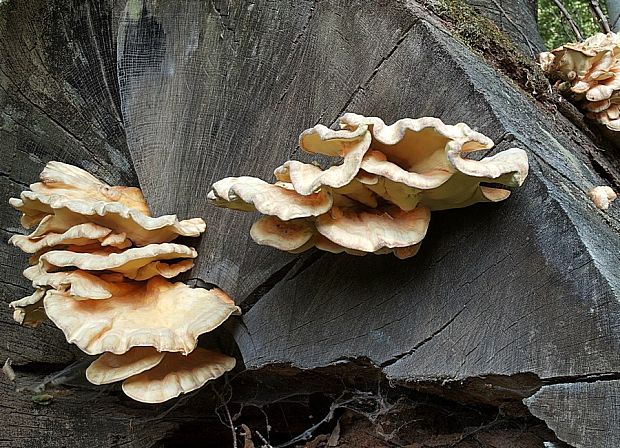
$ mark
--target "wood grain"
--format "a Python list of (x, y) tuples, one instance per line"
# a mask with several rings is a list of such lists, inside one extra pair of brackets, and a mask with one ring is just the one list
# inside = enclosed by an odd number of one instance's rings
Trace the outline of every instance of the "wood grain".
[[(314, 394), (330, 378), (329, 394), (387, 378), (402, 391), (420, 387), (453, 400), (504, 409), (539, 391), (526, 405), (569, 443), (578, 445), (585, 436), (604, 447), (604, 431), (619, 433), (605, 414), (614, 399), (589, 400), (587, 396), (616, 397), (620, 333), (620, 213), (614, 205), (605, 213), (594, 208), (585, 195), (592, 186), (607, 184), (593, 164), (592, 155), (606, 157), (589, 138), (548, 104), (540, 104), (449, 33), (450, 28), (417, 2), (260, 0), (255, 2), (131, 0), (124, 2), (12, 0), (0, 4), (0, 152), (0, 190), (4, 198), (16, 195), (35, 179), (46, 161), (54, 159), (83, 166), (110, 183), (140, 184), (154, 212), (205, 217), (210, 228), (200, 244), (198, 264), (189, 276), (220, 285), (245, 307), (245, 316), (231, 323), (240, 367), (248, 367), (247, 381), (233, 381), (235, 404), (280, 402), (284, 397)], [(256, 216), (213, 208), (205, 200), (211, 182), (227, 176), (245, 174), (271, 179), (271, 170), (290, 157), (305, 159), (296, 146), (298, 133), (318, 122), (332, 126), (344, 111), (380, 116), (388, 123), (402, 117), (439, 116), (447, 123), (466, 122), (497, 141), (509, 132), (516, 140), (499, 144), (497, 151), (516, 145), (529, 152), (532, 168), (527, 183), (503, 204), (487, 204), (435, 214), (419, 255), (404, 262), (388, 256), (353, 257), (311, 253), (295, 257), (252, 244), (247, 231)], [(173, 413), (133, 405), (114, 390), (66, 386), (48, 408), (34, 406), (29, 395), (15, 392), (16, 384), (0, 379), (7, 424), (0, 428), (0, 446), (168, 446), (170, 433), (184, 435), (178, 440), (191, 440), (183, 428), (205, 434), (204, 422), (214, 422), (212, 391), (203, 390)], [(32, 331), (13, 324), (6, 310), (0, 318), (0, 363), (10, 356), (22, 381), (34, 382), (80, 356), (51, 325)], [(17, 217), (4, 202), (0, 207), (0, 280), (5, 303), (28, 293), (20, 274), (26, 258), (5, 243), (19, 229)], [(554, 401), (563, 406), (559, 418), (548, 411)], [(308, 378), (327, 369), (329, 373), (310, 384)]]
[(534, 415), (546, 421), (551, 429), (563, 440), (570, 440), (575, 447), (582, 448), (594, 446), (602, 448), (614, 448), (620, 445), (620, 436), (617, 430), (617, 424), (620, 419), (620, 380), (608, 381), (584, 382), (570, 384), (561, 384), (544, 386), (533, 396), (524, 401)]
[[(59, 160), (80, 166), (111, 183), (135, 184), (137, 180), (131, 163), (120, 115), (120, 106), (115, 73), (115, 54), (111, 28), (112, 4), (103, 2), (52, 2), (41, 1), (19, 2), (11, 1), (0, 4), (0, 155), (0, 191), (2, 199), (0, 203), (0, 298), (4, 304), (30, 294), (30, 288), (20, 272), (27, 266), (27, 256), (6, 243), (12, 234), (26, 232), (19, 225), (19, 215), (7, 203), (9, 197), (15, 197), (30, 184), (38, 180), (38, 175), (48, 160)], [(0, 359), (11, 358), (17, 364), (26, 362), (67, 363), (73, 359), (75, 351), (70, 349), (59, 330), (48, 324), (36, 331), (18, 327), (13, 320), (7, 306), (0, 315), (0, 324), (3, 342), (0, 346)]]
[[(207, 204), (206, 196), (213, 182), (224, 177), (245, 174), (273, 180), (273, 170), (293, 154), (297, 157), (297, 139), (300, 132), (316, 123), (333, 124), (351, 97), (363, 91), (364, 84), (415, 21), (398, 2), (377, 8), (371, 3), (357, 1), (345, 8), (324, 2), (288, 2), (261, 1), (244, 4), (193, 1), (186, 2), (187, 14), (179, 16), (174, 2), (145, 2), (140, 13), (132, 10), (133, 3), (129, 3), (119, 31), (119, 76), (123, 109), (129, 144), (141, 185), (155, 212), (205, 217), (209, 229), (199, 249), (201, 256), (191, 275), (220, 286), (240, 302), (266, 279), (291, 261), (291, 256), (257, 246), (249, 239), (249, 226), (258, 216), (217, 209)], [(342, 14), (354, 14), (352, 21)]]

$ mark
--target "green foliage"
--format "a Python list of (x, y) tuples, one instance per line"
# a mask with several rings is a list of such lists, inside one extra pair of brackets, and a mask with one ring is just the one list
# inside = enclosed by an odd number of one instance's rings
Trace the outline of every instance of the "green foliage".
[[(576, 42), (577, 40), (568, 23), (552, 0), (538, 0), (538, 20), (540, 33), (548, 49), (556, 48), (567, 42)], [(588, 6), (588, 0), (562, 0), (562, 2), (576, 23), (585, 39), (601, 30), (592, 15)], [(604, 11), (605, 6), (602, 0), (599, 4)]]

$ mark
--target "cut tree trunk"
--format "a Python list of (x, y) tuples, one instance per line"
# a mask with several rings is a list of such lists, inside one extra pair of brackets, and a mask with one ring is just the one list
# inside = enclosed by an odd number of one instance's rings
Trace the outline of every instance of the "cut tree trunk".
[[(107, 182), (140, 185), (154, 213), (206, 218), (208, 233), (197, 243), (200, 256), (188, 277), (221, 286), (241, 305), (245, 314), (218, 331), (218, 344), (237, 356), (240, 366), (232, 375), (178, 402), (152, 407), (134, 404), (113, 388), (93, 388), (84, 383), (82, 362), (51, 378), (44, 377), (83, 357), (51, 324), (33, 331), (13, 324), (8, 311), (0, 315), (3, 341), (0, 359), (12, 358), (18, 380), (0, 379), (7, 422), (0, 430), (0, 446), (232, 446), (227, 409), (235, 425), (248, 424), (257, 447), (261, 440), (256, 431), (277, 445), (300, 435), (339, 438), (343, 446), (385, 446), (432, 443), (436, 446), (543, 446), (543, 441), (586, 447), (620, 447), (618, 388), (620, 373), (620, 209), (615, 203), (604, 213), (591, 203), (586, 194), (594, 185), (620, 186), (619, 159), (575, 109), (555, 94), (532, 61), (517, 50), (495, 25), (459, 0), (413, 2), (263, 1), (239, 3), (192, 1), (7, 1), (0, 3), (0, 149), (6, 156), (0, 171), (3, 192), (0, 271), (6, 303), (29, 293), (20, 272), (27, 259), (5, 243), (21, 228), (5, 200), (33, 182), (47, 160), (60, 160), (84, 167)], [(405, 262), (388, 256), (357, 257), (313, 252), (295, 256), (252, 244), (248, 229), (257, 216), (209, 207), (206, 196), (212, 182), (227, 176), (250, 175), (272, 180), (272, 170), (290, 157), (304, 158), (296, 144), (299, 132), (318, 123), (334, 126), (344, 111), (382, 117), (388, 124), (402, 117), (437, 116), (447, 123), (465, 122), (500, 143), (491, 153), (515, 146), (527, 150), (531, 165), (529, 179), (506, 202), (435, 213), (419, 254)], [(490, 14), (523, 51), (541, 48), (531, 2), (523, 1), (525, 12), (502, 6), (512, 19)], [(45, 408), (30, 399), (41, 401), (42, 383), (54, 400)], [(372, 442), (354, 438), (374, 430)], [(496, 2), (471, 2), (476, 9)], [(528, 43), (512, 24), (526, 30)]]

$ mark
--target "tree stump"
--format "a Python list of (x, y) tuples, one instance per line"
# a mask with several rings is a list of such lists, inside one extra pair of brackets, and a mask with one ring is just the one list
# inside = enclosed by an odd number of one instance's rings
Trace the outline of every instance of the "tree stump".
[[(231, 446), (232, 436), (221, 403), (230, 405), (235, 425), (248, 424), (257, 447), (271, 426), (273, 446), (326, 432), (346, 446), (365, 446), (345, 428), (360, 428), (345, 408), (367, 418), (374, 431), (410, 419), (450, 412), (459, 423), (455, 429), (435, 418), (425, 434), (442, 434), (437, 446), (541, 446), (546, 441), (578, 447), (620, 447), (618, 388), (620, 377), (620, 209), (597, 210), (586, 195), (594, 185), (620, 185), (619, 160), (570, 105), (553, 93), (536, 66), (514, 48), (501, 46), (507, 39), (497, 27), (457, 0), (414, 2), (261, 1), (230, 4), (226, 2), (131, 0), (126, 1), (10, 0), (0, 3), (0, 147), (5, 158), (0, 174), (3, 193), (0, 274), (4, 302), (29, 294), (27, 283), (19, 274), (27, 259), (6, 243), (11, 235), (22, 231), (6, 200), (33, 183), (46, 161), (58, 160), (84, 167), (107, 182), (140, 185), (154, 213), (176, 213), (181, 217), (204, 217), (208, 225), (191, 278), (219, 285), (244, 309), (244, 315), (220, 331), (218, 339), (243, 365), (232, 375), (174, 404), (142, 406), (122, 397), (117, 388), (90, 388), (81, 378), (84, 363), (68, 368), (56, 382), (43, 378), (84, 357), (50, 324), (35, 330), (17, 327), (6, 308), (0, 316), (3, 339), (0, 361), (11, 358), (18, 380), (0, 379), (7, 422), (0, 431), (0, 446)], [(206, 204), (210, 184), (223, 177), (242, 174), (271, 179), (273, 168), (293, 156), (304, 159), (296, 143), (299, 132), (318, 123), (334, 126), (344, 111), (382, 117), (387, 124), (404, 117), (437, 116), (447, 123), (464, 122), (500, 143), (491, 152), (518, 146), (530, 156), (530, 176), (507, 202), (435, 213), (419, 254), (405, 262), (389, 256), (356, 257), (313, 252), (294, 256), (252, 244), (248, 229), (256, 216), (217, 209)], [(367, 446), (424, 442), (404, 425)], [(54, 398), (46, 408), (30, 400), (44, 381)], [(532, 13), (513, 16), (529, 32), (536, 29)], [(518, 41), (512, 22), (506, 29)], [(535, 49), (541, 41), (532, 34)]]

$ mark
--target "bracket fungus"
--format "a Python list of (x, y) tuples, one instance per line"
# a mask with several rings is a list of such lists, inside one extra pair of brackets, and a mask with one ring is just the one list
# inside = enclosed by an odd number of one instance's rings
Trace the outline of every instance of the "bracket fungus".
[(210, 380), (215, 379), (234, 368), (236, 363), (235, 358), (213, 351), (198, 348), (186, 356), (176, 353), (167, 353), (159, 364), (153, 368), (131, 377), (124, 381), (122, 388), (127, 395), (135, 400), (147, 403), (159, 403), (200, 388)]
[(130, 351), (119, 355), (108, 353), (103, 354), (88, 367), (86, 371), (87, 378), (91, 383), (101, 385), (124, 380), (122, 388), (127, 395), (135, 400), (147, 403), (159, 403), (200, 388), (210, 380), (217, 378), (224, 373), (233, 369), (236, 363), (235, 358), (198, 347), (186, 356), (178, 353), (163, 353), (149, 347), (134, 347)]
[(620, 37), (615, 33), (611, 32), (606, 34), (600, 33), (594, 35), (582, 42), (566, 44), (549, 52), (544, 52), (539, 55), (539, 61), (542, 69), (551, 79), (559, 81), (560, 90), (567, 92), (572, 99), (585, 111), (587, 117), (606, 126), (609, 130), (620, 131)]
[(179, 221), (174, 214), (153, 218), (139, 188), (109, 186), (80, 168), (58, 162), (49, 162), (41, 174), (41, 182), (31, 185), (31, 191), (22, 192), (19, 199), (13, 197), (9, 202), (23, 214), (21, 221), (25, 227), (37, 226), (29, 235), (15, 235), (9, 241), (31, 256), (24, 274), (32, 283), (36, 293), (9, 304), (14, 310), (14, 319), (21, 324), (33, 326), (48, 318), (62, 330), (69, 342), (74, 343), (85, 353), (102, 355), (87, 369), (87, 377), (94, 385), (124, 380), (123, 389), (131, 398), (150, 403), (163, 401), (200, 387), (234, 367), (234, 358), (197, 348), (197, 336), (211, 331), (240, 310), (221, 289), (192, 288), (182, 283), (172, 283), (168, 279), (192, 268), (197, 252), (191, 247), (170, 242), (178, 236), (197, 236), (207, 228), (201, 217)]
[[(85, 271), (105, 271), (118, 272), (131, 279), (145, 280), (155, 275), (162, 275), (168, 277), (173, 277), (191, 268), (193, 264), (181, 262), (174, 264), (163, 264), (158, 260), (167, 260), (185, 258), (194, 258), (198, 255), (194, 249), (183, 245), (168, 243), (162, 243), (127, 249), (121, 253), (109, 252), (104, 250), (89, 252), (75, 252), (67, 250), (55, 250), (47, 252), (39, 257), (39, 265), (42, 271), (49, 272), (53, 270), (68, 267), (73, 267)], [(172, 271), (168, 274), (165, 269), (157, 269), (152, 266), (165, 266)], [(174, 266), (184, 263), (179, 269)]]
[(68, 341), (75, 344), (84, 352), (92, 355), (107, 352), (121, 355), (133, 347), (147, 346), (155, 348), (160, 351), (189, 353), (196, 347), (198, 336), (211, 331), (224, 322), (230, 315), (239, 313), (238, 307), (219, 289), (192, 288), (182, 283), (171, 283), (161, 277), (154, 277), (128, 293), (102, 300), (76, 300), (67, 293), (53, 290), (48, 291), (44, 299), (45, 310), (48, 316), (64, 333)]
[[(478, 160), (468, 157), (472, 153), (493, 148), (493, 141), (465, 124), (447, 125), (437, 118), (402, 119), (388, 126), (379, 118), (347, 113), (340, 118), (340, 130), (332, 130), (320, 124), (302, 133), (299, 140), (301, 148), (307, 152), (339, 158), (332, 166), (322, 169), (315, 165), (289, 160), (273, 171), (276, 181), (272, 184), (250, 177), (230, 177), (216, 182), (208, 194), (209, 201), (217, 206), (246, 211), (258, 211), (265, 215), (253, 224), (250, 233), (255, 242), (293, 253), (301, 252), (313, 247), (334, 253), (345, 252), (356, 255), (392, 253), (400, 258), (408, 258), (416, 254), (428, 228), (431, 211), (465, 207), (480, 202), (499, 202), (509, 197), (511, 188), (522, 185), (529, 170), (527, 154), (522, 149), (512, 148)], [(279, 189), (287, 193), (279, 193), (276, 200), (262, 193), (268, 189)], [(331, 199), (317, 205), (318, 196)], [(257, 199), (274, 202), (257, 204)]]

